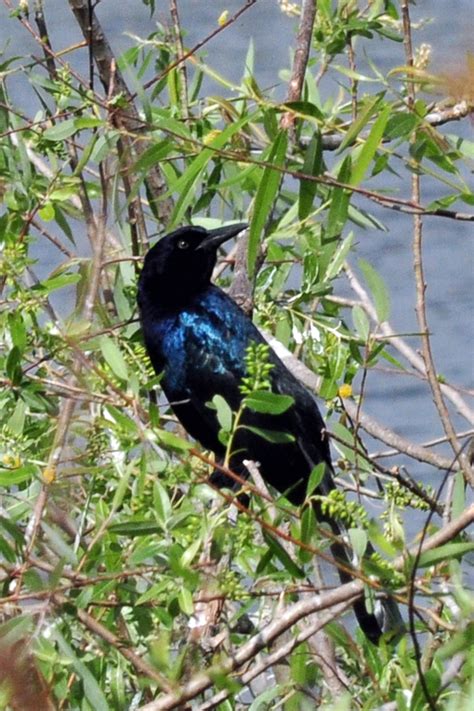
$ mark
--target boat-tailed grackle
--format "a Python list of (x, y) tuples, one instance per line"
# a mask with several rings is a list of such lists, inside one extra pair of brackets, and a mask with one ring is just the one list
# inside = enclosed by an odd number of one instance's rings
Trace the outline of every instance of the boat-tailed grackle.
[[(215, 411), (207, 405), (216, 394), (222, 396), (234, 411), (238, 410), (243, 397), (241, 385), (246, 373), (246, 356), (249, 345), (266, 343), (251, 320), (227, 294), (210, 282), (219, 246), (245, 229), (246, 224), (235, 224), (212, 230), (191, 226), (183, 227), (165, 236), (147, 253), (139, 281), (138, 301), (146, 348), (156, 373), (163, 373), (161, 385), (174, 412), (188, 433), (222, 460), (226, 449), (219, 439), (219, 425)], [(335, 488), (328, 441), (324, 423), (315, 398), (289, 371), (271, 348), (269, 354), (269, 377), (273, 392), (291, 396), (294, 404), (278, 415), (245, 410), (234, 439), (230, 467), (244, 476), (243, 459), (258, 461), (263, 479), (297, 505), (303, 502), (310, 473), (322, 461), (326, 471), (316, 493), (326, 495)], [(377, 600), (375, 613), (368, 612), (362, 599), (353, 605), (358, 621), (368, 638), (376, 644), (384, 631), (401, 629), (402, 621), (397, 605), (390, 596)], [(340, 521), (330, 517), (316, 504), (317, 519), (327, 522), (338, 539), (331, 547), (334, 556), (348, 567), (352, 567), (345, 529)], [(288, 433), (290, 441), (274, 443), (262, 437), (255, 429)], [(342, 582), (352, 579), (346, 572), (339, 572)]]

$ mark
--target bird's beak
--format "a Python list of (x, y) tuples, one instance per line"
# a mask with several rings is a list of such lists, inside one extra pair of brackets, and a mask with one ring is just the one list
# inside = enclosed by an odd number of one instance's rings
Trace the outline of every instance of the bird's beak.
[(224, 226), (213, 230), (209, 230), (197, 249), (209, 249), (207, 248), (215, 249), (222, 244), (235, 236), (242, 231), (248, 228), (248, 223), (238, 223), (236, 224)]

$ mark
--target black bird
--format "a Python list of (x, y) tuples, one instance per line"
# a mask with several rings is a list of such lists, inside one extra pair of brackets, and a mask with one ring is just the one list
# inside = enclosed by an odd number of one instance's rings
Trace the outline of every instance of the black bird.
[[(220, 428), (215, 411), (207, 405), (217, 393), (237, 412), (242, 399), (241, 385), (246, 373), (245, 358), (249, 345), (267, 343), (250, 319), (228, 295), (210, 282), (219, 246), (245, 229), (247, 224), (236, 224), (212, 230), (193, 226), (183, 227), (165, 236), (147, 253), (139, 280), (138, 301), (146, 349), (156, 372), (163, 374), (161, 385), (174, 412), (188, 433), (223, 461), (226, 449), (217, 436)], [(314, 397), (289, 371), (271, 348), (268, 361), (272, 365), (269, 376), (273, 392), (292, 396), (294, 402), (286, 411), (279, 415), (258, 413), (245, 408), (241, 424), (264, 430), (289, 433), (293, 440), (285, 443), (272, 443), (247, 427), (238, 428), (233, 444), (230, 468), (245, 476), (244, 458), (259, 462), (262, 477), (297, 506), (303, 502), (310, 473), (322, 461), (325, 465), (325, 474), (316, 492), (324, 496), (335, 488), (328, 441), (323, 420)], [(376, 644), (384, 631), (401, 630), (402, 620), (396, 603), (389, 597), (378, 601), (376, 614), (368, 613), (363, 600), (355, 603), (354, 608), (358, 621), (367, 637)], [(343, 542), (345, 530), (341, 523), (323, 514), (320, 506), (316, 505), (317, 519), (327, 521), (339, 541), (332, 544), (332, 553), (347, 567), (351, 567), (351, 558)], [(352, 578), (346, 573), (339, 572), (344, 583)]]

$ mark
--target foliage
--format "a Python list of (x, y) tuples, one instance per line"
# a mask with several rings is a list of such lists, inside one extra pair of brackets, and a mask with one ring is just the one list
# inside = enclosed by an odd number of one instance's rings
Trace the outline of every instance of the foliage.
[[(409, 20), (407, 3), (377, 0), (360, 8), (356, 2), (318, 0), (303, 91), (297, 101), (281, 102), (256, 82), (251, 44), (237, 85), (222, 75), (196, 50), (183, 62), (183, 38), (175, 17), (115, 59), (100, 47), (111, 84), (101, 89), (77, 73), (75, 49), (64, 55), (38, 40), (44, 29), (37, 24), (38, 57), (19, 56), (17, 47), (5, 47), (0, 64), (0, 222), (2, 311), (0, 317), (1, 414), (0, 431), (0, 567), (3, 586), (0, 658), (17, 658), (16, 666), (0, 662), (1, 708), (18, 708), (22, 687), (30, 686), (46, 708), (93, 710), (140, 708), (163, 693), (163, 708), (176, 708), (188, 698), (195, 708), (304, 709), (313, 707), (376, 709), (463, 708), (474, 688), (472, 649), (474, 607), (466, 579), (466, 560), (474, 549), (462, 530), (474, 517), (465, 500), (468, 463), (461, 466), (456, 436), (449, 457), (399, 438), (394, 468), (367, 453), (362, 429), (393, 447), (389, 421), (379, 427), (363, 420), (367, 372), (381, 364), (403, 374), (414, 366), (428, 391), (440, 386), (426, 354), (421, 366), (414, 349), (401, 349), (389, 327), (391, 297), (384, 278), (367, 260), (356, 263), (365, 288), (354, 274), (354, 229), (383, 230), (370, 205), (458, 220), (474, 202), (465, 174), (473, 144), (457, 135), (457, 124), (441, 134), (426, 86), (441, 82), (403, 54), (402, 12)], [(255, 478), (247, 487), (249, 509), (231, 492), (214, 490), (208, 481), (214, 462), (176, 426), (146, 357), (137, 320), (136, 278), (149, 237), (190, 221), (214, 228), (224, 220), (250, 222), (244, 268), (255, 283), (254, 321), (298, 358), (301, 376), (326, 400), (340, 486), (322, 505), (349, 521), (352, 547), (362, 557), (369, 536), (378, 552), (360, 568), (368, 605), (379, 588), (395, 591), (406, 613), (409, 633), (398, 643), (388, 640), (376, 649), (343, 620), (336, 606), (325, 627), (326, 665), (321, 659), (321, 636), (300, 637), (315, 615), (291, 619), (276, 636), (237, 665), (233, 661), (272, 620), (283, 621), (319, 588), (318, 557), (328, 558), (328, 539), (309, 505), (298, 511)], [(244, 407), (278, 414), (291, 405), (289, 398), (269, 393), (266, 354), (249, 353)], [(371, 41), (398, 42), (399, 61), (386, 76), (370, 61), (367, 75), (358, 71), (355, 59), (359, 38)], [(429, 206), (375, 187), (396, 174), (408, 186), (412, 175), (436, 181), (438, 197)], [(222, 399), (213, 400), (229, 451), (239, 418)], [(403, 512), (415, 509), (426, 527), (420, 540), (409, 540)], [(10, 85), (32, 86), (34, 100), (27, 108), (10, 97)], [(433, 468), (433, 489), (426, 489), (416, 475), (419, 460)], [(34, 23), (23, 2), (8, 22)], [(357, 294), (356, 300), (337, 297), (346, 275)], [(202, 671), (210, 680), (199, 693), (188, 692), (192, 682)], [(224, 16), (218, 25), (231, 41), (237, 26)], [(444, 470), (449, 483), (443, 522), (440, 494)], [(360, 493), (377, 499), (379, 515), (374, 519)], [(307, 487), (311, 499), (323, 472), (316, 468)], [(323, 100), (320, 91), (322, 77), (332, 80), (333, 92)], [(136, 12), (155, 12), (155, 3), (135, 1)], [(418, 548), (441, 527), (441, 537), (419, 554)], [(447, 101), (437, 108), (448, 122), (455, 112)], [(463, 402), (447, 382), (441, 397)], [(224, 286), (231, 281), (223, 263), (218, 274)], [(449, 432), (449, 416), (438, 408), (441, 425)], [(417, 288), (417, 309), (424, 310), (423, 289)], [(400, 468), (408, 456), (413, 479)], [(126, 75), (137, 94), (130, 94), (121, 74)], [(337, 675), (328, 674), (328, 659)]]

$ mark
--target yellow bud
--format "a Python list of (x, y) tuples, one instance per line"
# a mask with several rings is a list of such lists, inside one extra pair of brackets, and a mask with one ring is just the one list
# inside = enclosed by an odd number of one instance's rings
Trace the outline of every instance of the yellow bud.
[(219, 17), (217, 21), (219, 26), (222, 27), (226, 24), (228, 20), (229, 12), (228, 10), (224, 10)]
[(53, 483), (56, 477), (56, 468), (53, 464), (53, 466), (47, 466), (43, 471), (43, 480), (46, 484), (50, 484)]
[(344, 399), (344, 398), (348, 398), (352, 396), (352, 387), (350, 384), (344, 383), (339, 387), (338, 392), (339, 396)]
[(213, 129), (215, 130), (212, 130), (204, 137), (203, 142), (205, 145), (209, 145), (221, 132), (221, 131), (217, 129)]
[(10, 468), (15, 468), (15, 469), (20, 467), (22, 463), (21, 458), (17, 455), (4, 454), (2, 458), (2, 461), (4, 465)]

